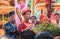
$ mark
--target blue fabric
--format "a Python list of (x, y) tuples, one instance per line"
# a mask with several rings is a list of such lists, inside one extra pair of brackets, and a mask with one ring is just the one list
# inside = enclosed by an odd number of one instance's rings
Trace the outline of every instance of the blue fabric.
[(5, 35), (12, 39), (14, 39), (12, 38), (17, 39), (15, 38), (17, 37), (12, 34), (11, 33), (15, 32), (17, 29), (17, 27), (14, 23), (13, 25), (10, 21), (8, 22), (4, 25), (5, 33)]

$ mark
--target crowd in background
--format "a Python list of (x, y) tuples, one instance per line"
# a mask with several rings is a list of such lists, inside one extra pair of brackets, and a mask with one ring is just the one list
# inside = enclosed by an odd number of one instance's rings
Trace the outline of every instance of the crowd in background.
[[(51, 33), (43, 32), (39, 32), (38, 34), (33, 31), (35, 30), (33, 30), (37, 25), (42, 24), (43, 24), (44, 20), (45, 21), (52, 23), (57, 27), (58, 27), (59, 23), (59, 14), (57, 13), (53, 13), (55, 9), (54, 7), (54, 3), (52, 3), (51, 7), (52, 6), (50, 11), (49, 9), (49, 4), (46, 4), (47, 9), (46, 12), (42, 13), (40, 16), (40, 21), (35, 20), (38, 19), (34, 16), (31, 16), (31, 10), (30, 9), (26, 9), (26, 10), (22, 12), (22, 15), (24, 19), (23, 23), (22, 21), (17, 27), (15, 17), (15, 11), (11, 11), (9, 14), (9, 16), (10, 20), (6, 23), (4, 24), (5, 34), (9, 39), (54, 39), (53, 35)], [(17, 19), (17, 21), (18, 21), (18, 20)], [(29, 22), (29, 20), (30, 20), (30, 21)]]

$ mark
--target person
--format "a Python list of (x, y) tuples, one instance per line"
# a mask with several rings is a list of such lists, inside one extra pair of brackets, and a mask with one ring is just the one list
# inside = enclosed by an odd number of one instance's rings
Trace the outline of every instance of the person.
[(32, 28), (32, 24), (29, 22), (31, 11), (32, 10), (27, 9), (26, 10), (25, 9), (23, 13), (22, 11), (22, 15), (24, 19), (24, 23), (23, 21), (20, 25), (19, 23), (18, 30), (20, 32), (27, 29), (31, 29)]
[(26, 30), (20, 33), (20, 38), (23, 39), (34, 39), (36, 34), (32, 31), (28, 29), (29, 30)]
[(49, 13), (48, 16), (48, 21), (50, 22), (52, 17), (53, 19), (54, 17), (55, 5), (54, 6), (55, 2), (53, 0), (51, 3), (51, 8), (49, 3), (46, 4), (46, 6), (47, 12)]
[(58, 24), (59, 24), (59, 14), (58, 13), (54, 14), (55, 16), (55, 18)]
[(38, 34), (35, 36), (35, 39), (54, 39), (54, 36), (50, 33), (46, 32), (42, 32)]
[(4, 23), (5, 34), (8, 38), (9, 36), (9, 39), (18, 39), (17, 35), (18, 37), (18, 33), (17, 28), (15, 21), (15, 11), (11, 11), (9, 14), (9, 16), (10, 20), (5, 24)]
[(30, 19), (32, 24), (36, 25), (35, 26), (39, 24), (39, 21), (35, 20), (37, 19), (36, 16), (31, 16)]
[(48, 18), (47, 14), (49, 13), (45, 12), (41, 14), (40, 17), (40, 21), (41, 25), (44, 21), (48, 21)]
[(50, 19), (50, 23), (55, 25), (53, 26), (57, 28), (58, 28), (56, 16), (58, 16), (56, 14), (57, 12), (54, 13), (55, 9), (55, 4), (54, 6), (55, 2), (52, 2), (51, 5), (51, 9), (50, 13), (51, 11)]

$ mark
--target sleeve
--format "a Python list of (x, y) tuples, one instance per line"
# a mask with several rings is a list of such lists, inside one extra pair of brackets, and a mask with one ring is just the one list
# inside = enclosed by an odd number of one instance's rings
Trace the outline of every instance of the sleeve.
[(18, 32), (21, 32), (22, 30), (22, 28), (21, 23), (18, 27)]
[(23, 23), (18, 26), (18, 31), (20, 32), (25, 29), (26, 29), (26, 27)]
[(6, 24), (5, 23), (4, 28), (7, 33), (12, 33), (13, 31), (12, 27), (10, 25)]

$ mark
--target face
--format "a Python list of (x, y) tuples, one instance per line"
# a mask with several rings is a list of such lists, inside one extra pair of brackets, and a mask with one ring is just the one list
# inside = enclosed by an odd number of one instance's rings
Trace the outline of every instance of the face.
[(53, 12), (55, 10), (55, 6), (53, 2), (51, 5), (51, 11)]
[(57, 22), (59, 22), (59, 16), (57, 14), (55, 17)]
[(31, 19), (32, 22), (35, 22), (36, 20), (35, 16), (34, 18), (33, 16)]
[(15, 14), (14, 14), (10, 16), (10, 21), (14, 23), (15, 21)]
[(29, 20), (30, 18), (30, 12), (27, 12), (24, 16), (23, 14), (24, 19)]

